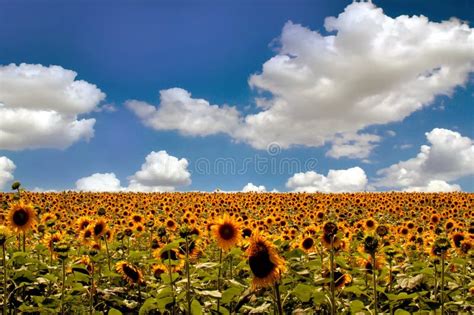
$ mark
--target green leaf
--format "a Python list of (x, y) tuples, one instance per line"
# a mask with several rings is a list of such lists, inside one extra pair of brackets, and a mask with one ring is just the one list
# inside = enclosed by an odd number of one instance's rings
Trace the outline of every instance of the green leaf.
[(231, 287), (227, 289), (222, 293), (222, 298), (221, 302), (225, 304), (231, 302), (234, 297), (238, 295), (242, 292), (242, 289), (237, 287)]
[(143, 304), (140, 309), (139, 311), (139, 315), (145, 315), (156, 309), (157, 307), (155, 298), (148, 298)]
[(108, 315), (122, 315), (122, 312), (114, 308), (111, 308), (108, 313)]
[(305, 284), (298, 284), (293, 290), (293, 294), (301, 301), (305, 303), (306, 302), (307, 302), (311, 299), (312, 293), (314, 289), (310, 286)]
[(394, 314), (397, 315), (410, 315), (411, 313), (401, 309), (397, 309)]
[(355, 300), (350, 303), (350, 307), (351, 313), (356, 313), (362, 311), (365, 307), (364, 303), (362, 301), (358, 300)]
[(190, 311), (191, 315), (201, 315), (203, 314), (202, 310), (202, 306), (201, 305), (197, 300), (193, 300), (191, 304), (191, 309)]
[(161, 249), (160, 253), (163, 253), (170, 250), (178, 248), (181, 242), (181, 239), (177, 240), (176, 240), (166, 245)]

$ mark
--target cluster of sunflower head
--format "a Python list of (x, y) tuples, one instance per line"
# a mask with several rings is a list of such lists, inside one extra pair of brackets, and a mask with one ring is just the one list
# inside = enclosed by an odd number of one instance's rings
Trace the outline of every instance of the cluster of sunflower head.
[[(186, 254), (190, 260), (197, 260), (205, 252), (206, 246), (214, 242), (226, 252), (238, 245), (244, 250), (253, 276), (253, 287), (267, 286), (279, 281), (286, 267), (273, 242), (277, 239), (288, 242), (310, 254), (333, 250), (337, 254), (342, 251), (359, 252), (364, 259), (353, 263), (369, 271), (388, 261), (402, 260), (407, 256), (422, 252), (430, 253), (435, 256), (442, 254), (454, 254), (472, 258), (474, 234), (472, 196), (468, 194), (406, 194), (400, 193), (320, 194), (234, 194), (166, 193), (162, 194), (100, 193), (96, 194), (72, 192), (65, 194), (43, 194), (22, 192), (22, 202), (15, 200), (12, 194), (0, 194), (0, 201), (9, 206), (0, 215), (0, 223), (6, 226), (3, 230), (19, 234), (31, 231), (41, 238), (55, 258), (60, 253), (62, 241), (100, 252), (105, 244), (116, 240), (120, 245), (130, 241), (133, 247), (149, 242), (157, 263), (151, 267), (156, 277), (172, 268), (173, 273), (182, 271)], [(334, 277), (347, 283), (346, 272), (336, 265), (342, 275)], [(450, 245), (446, 251), (439, 240), (442, 235)], [(0, 243), (5, 233), (0, 227)], [(167, 246), (177, 240), (182, 240), (173, 246)], [(375, 267), (372, 260), (375, 256)]]

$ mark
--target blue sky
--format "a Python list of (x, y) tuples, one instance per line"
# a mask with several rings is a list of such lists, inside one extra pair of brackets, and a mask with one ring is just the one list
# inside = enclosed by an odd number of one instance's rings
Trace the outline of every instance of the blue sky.
[[(134, 186), (136, 190), (154, 191), (167, 190), (239, 191), (250, 182), (249, 189), (289, 191), (426, 190), (474, 190), (474, 130), (473, 126), (474, 68), (474, 4), (468, 0), (446, 1), (373, 1), (375, 6), (351, 5), (352, 1), (70, 1), (0, 1), (0, 86), (0, 116), (0, 157), (5, 157), (3, 175), (0, 162), (0, 189), (7, 190), (12, 180), (18, 179), (29, 189), (62, 189), (116, 190)], [(25, 73), (46, 72), (53, 64), (78, 74), (73, 80), (83, 80), (105, 94), (102, 98), (91, 92), (88, 110), (73, 112), (59, 106), (53, 109), (47, 101), (64, 95), (50, 86), (42, 93), (47, 76), (29, 78), (37, 88), (33, 91), (17, 77)], [(66, 122), (95, 118), (94, 126), (74, 140), (61, 139), (68, 129), (42, 133), (49, 125), (29, 127), (28, 119), (35, 120), (41, 109), (56, 113)], [(375, 51), (361, 43), (385, 36), (381, 27), (377, 34), (371, 32), (368, 17), (397, 31), (385, 48)], [(244, 172), (234, 172), (230, 169), (204, 172), (197, 167), (204, 161), (213, 169), (221, 159), (231, 160), (237, 171), (249, 162)], [(366, 118), (355, 110), (359, 106), (374, 108), (380, 104), (392, 108), (400, 106), (400, 110), (389, 116), (384, 109), (375, 111)], [(329, 46), (305, 46), (313, 40), (335, 36), (340, 39), (335, 55)], [(401, 15), (427, 17), (403, 28), (388, 21)], [(332, 89), (340, 88), (345, 99), (323, 95), (326, 91), (317, 84), (328, 78)], [(286, 56), (288, 68), (275, 63), (270, 70), (262, 68), (277, 56)], [(325, 28), (325, 17), (337, 17), (346, 9), (347, 14), (334, 22), (333, 31)], [(420, 33), (433, 40), (429, 43), (418, 43), (407, 36)], [(270, 170), (273, 164), (285, 166), (283, 161), (292, 161), (295, 167), (281, 171)], [(360, 82), (346, 80), (340, 69), (352, 70), (347, 76), (359, 73)], [(192, 122), (205, 121), (193, 129), (179, 121), (181, 114)], [(403, 57), (402, 49), (414, 51), (423, 57)], [(13, 125), (31, 129), (31, 134), (24, 130), (8, 134)], [(282, 123), (250, 122), (259, 116)], [(170, 104), (160, 99), (160, 91), (169, 91)], [(271, 144), (279, 147), (276, 155), (269, 154), (266, 147)], [(421, 145), (431, 147), (430, 153), (420, 158)], [(263, 160), (266, 168), (258, 170), (254, 159)], [(25, 107), (27, 112), (23, 121), (15, 121)], [(259, 98), (266, 98), (266, 107), (257, 106)], [(422, 74), (433, 83), (419, 82)], [(354, 57), (354, 63), (338, 66)], [(462, 21), (447, 23), (452, 16)], [(147, 109), (147, 115), (140, 116), (140, 109)], [(222, 117), (231, 117), (222, 126)], [(369, 66), (373, 61), (381, 70)], [(130, 99), (141, 103), (131, 106)], [(362, 67), (366, 57), (368, 70)], [(412, 159), (410, 164), (399, 163)]]

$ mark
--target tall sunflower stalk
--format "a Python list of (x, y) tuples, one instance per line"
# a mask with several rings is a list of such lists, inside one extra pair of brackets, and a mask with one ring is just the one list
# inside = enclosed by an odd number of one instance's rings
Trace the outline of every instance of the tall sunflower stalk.
[[(234, 220), (226, 214), (223, 218), (219, 219), (213, 226), (212, 231), (217, 241), (217, 244), (219, 248), (219, 260), (218, 271), (217, 288), (218, 292), (221, 292), (223, 254), (223, 252), (229, 250), (240, 242), (242, 235), (240, 224)], [(217, 301), (217, 312), (220, 313), (220, 297)]]
[(283, 315), (283, 302), (282, 304), (279, 288), (279, 282), (283, 273), (286, 271), (285, 263), (284, 259), (280, 257), (274, 245), (269, 242), (260, 235), (256, 234), (251, 237), (249, 246), (247, 250), (248, 262), (253, 275), (252, 284), (252, 289), (271, 287), (274, 289), (274, 297), (278, 313)]
[(8, 229), (4, 226), (0, 226), (0, 244), (2, 248), (2, 256), (3, 278), (3, 315), (7, 314), (7, 304), (8, 299), (7, 288), (7, 274), (6, 253), (6, 242), (10, 233)]

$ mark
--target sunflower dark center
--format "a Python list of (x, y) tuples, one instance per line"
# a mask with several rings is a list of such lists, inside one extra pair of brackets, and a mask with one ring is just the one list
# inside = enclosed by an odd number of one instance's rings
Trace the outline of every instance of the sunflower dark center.
[(89, 222), (87, 221), (85, 221), (81, 223), (80, 229), (85, 229), (89, 224)]
[(249, 262), (250, 268), (255, 277), (260, 278), (264, 278), (273, 272), (276, 266), (273, 262), (271, 262), (269, 254), (267, 248), (263, 246), (259, 246), (259, 247), (255, 253), (249, 257)]
[(95, 235), (99, 235), (103, 232), (104, 228), (105, 227), (101, 224), (96, 224), (94, 227), (94, 233)]
[(138, 282), (140, 276), (139, 275), (138, 271), (134, 268), (128, 265), (124, 265), (123, 267), (123, 271), (126, 276), (134, 282)]
[(309, 237), (305, 239), (302, 244), (303, 248), (307, 250), (311, 249), (314, 244), (314, 240), (311, 238)]
[(338, 229), (337, 225), (331, 222), (327, 222), (323, 227), (324, 234), (330, 237), (336, 235), (338, 230)]
[(221, 238), (225, 240), (229, 240), (233, 238), (235, 234), (235, 230), (232, 224), (225, 223), (220, 226), (218, 231)]
[(374, 221), (370, 220), (369, 219), (366, 223), (367, 227), (370, 228), (374, 227)]
[(23, 209), (20, 209), (16, 211), (15, 212), (13, 215), (13, 222), (18, 226), (22, 226), (28, 223), (29, 219), (29, 215), (27, 211)]
[(175, 251), (173, 250), (169, 250), (171, 251), (163, 251), (165, 252), (161, 253), (160, 258), (163, 260), (169, 260), (167, 259), (173, 260), (177, 260), (177, 255)]
[(250, 237), (252, 234), (252, 230), (248, 228), (245, 228), (242, 232), (243, 237)]
[(464, 236), (460, 234), (457, 234), (453, 236), (453, 241), (456, 247), (459, 248), (461, 246), (461, 242), (464, 240)]

